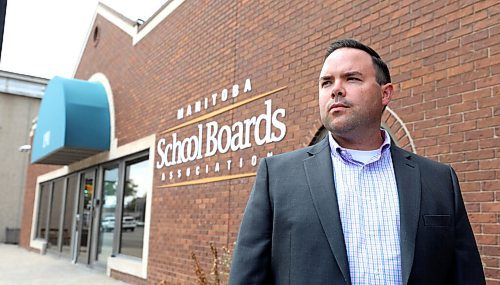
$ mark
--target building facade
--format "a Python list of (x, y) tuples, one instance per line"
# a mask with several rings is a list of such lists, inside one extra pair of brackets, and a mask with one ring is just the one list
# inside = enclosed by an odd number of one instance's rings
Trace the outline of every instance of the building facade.
[(75, 262), (106, 270), (112, 277), (135, 284), (195, 284), (193, 252), (207, 272), (211, 266), (210, 243), (232, 249), (260, 158), (312, 145), (324, 132), (319, 119), (317, 81), (325, 51), (330, 42), (339, 38), (355, 38), (373, 47), (389, 65), (397, 93), (384, 114), (382, 127), (389, 131), (395, 143), (406, 149), (453, 166), (457, 172), (489, 284), (500, 284), (498, 231), (500, 161), (500, 96), (500, 48), (499, 5), (493, 1), (321, 1), (268, 1), (264, 4), (253, 1), (208, 1), (170, 0), (143, 25), (127, 19), (102, 4), (98, 6), (74, 79), (53, 79), (49, 84), (42, 105), (33, 141), (32, 164), (28, 167), (21, 237), (23, 247), (61, 256)]
[(13, 73), (4, 71), (0, 71), (0, 152), (2, 159), (0, 162), (0, 180), (2, 184), (0, 191), (2, 198), (0, 205), (0, 243), (17, 243), (19, 239), (19, 232), (21, 221), (23, 199), (26, 177), (26, 169), (29, 162), (28, 155), (26, 146), (30, 144), (30, 131), (33, 120), (37, 117), (39, 105), (46, 85), (48, 81), (47, 79)]

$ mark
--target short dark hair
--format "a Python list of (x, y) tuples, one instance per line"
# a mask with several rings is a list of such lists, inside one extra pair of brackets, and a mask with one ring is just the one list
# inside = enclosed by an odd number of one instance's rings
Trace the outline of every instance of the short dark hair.
[(391, 82), (390, 72), (387, 65), (381, 58), (377, 52), (371, 48), (353, 39), (342, 39), (334, 41), (328, 48), (325, 59), (333, 52), (338, 49), (343, 48), (351, 48), (358, 49), (364, 51), (370, 55), (375, 69), (376, 75), (376, 80), (379, 85), (383, 85)]

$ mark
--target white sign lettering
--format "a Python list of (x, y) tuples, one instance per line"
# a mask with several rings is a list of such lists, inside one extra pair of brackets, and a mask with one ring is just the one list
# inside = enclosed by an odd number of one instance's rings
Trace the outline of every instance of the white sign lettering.
[[(217, 105), (218, 99), (222, 102), (226, 102), (229, 98), (229, 96), (232, 98), (236, 98), (240, 93), (240, 87), (238, 84), (234, 84), (230, 90), (223, 88), (220, 94), (216, 93), (211, 94), (211, 96), (205, 98), (187, 106), (177, 110), (176, 118), (179, 120), (190, 116), (201, 111), (202, 108), (206, 110), (210, 107), (213, 107)], [(251, 81), (250, 79), (246, 79), (244, 84), (243, 93), (247, 93), (252, 90)]]
[(50, 145), (50, 137), (51, 133), (50, 131), (46, 131), (43, 135), (42, 149), (43, 148), (44, 148)]
[[(197, 126), (197, 134), (184, 138), (178, 138), (177, 133), (172, 133), (169, 140), (162, 138), (157, 142), (157, 152), (160, 159), (156, 164), (156, 168), (159, 169), (197, 160), (213, 156), (219, 153), (223, 154), (229, 151), (236, 151), (245, 149), (251, 147), (254, 142), (257, 146), (281, 141), (286, 136), (286, 125), (280, 120), (286, 116), (285, 109), (279, 108), (273, 111), (272, 106), (272, 100), (269, 99), (264, 102), (265, 110), (262, 114), (240, 121), (235, 122), (231, 125), (220, 125), (215, 121), (211, 121)], [(257, 157), (252, 157), (251, 166), (257, 165)], [(217, 163), (214, 167), (215, 172), (220, 171), (221, 166)], [(230, 160), (226, 162), (228, 170), (231, 166)], [(201, 169), (195, 169), (195, 173), (197, 176)], [(177, 177), (180, 177), (181, 173), (179, 171)], [(205, 133), (205, 141), (202, 140)], [(241, 166), (243, 161), (239, 161)], [(173, 173), (169, 176), (173, 177)]]

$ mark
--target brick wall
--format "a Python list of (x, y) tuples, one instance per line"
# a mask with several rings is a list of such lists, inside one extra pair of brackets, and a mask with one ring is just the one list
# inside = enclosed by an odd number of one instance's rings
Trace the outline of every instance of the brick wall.
[[(113, 89), (116, 117), (116, 135), (120, 145), (154, 133), (161, 137), (169, 137), (162, 132), (182, 122), (176, 119), (176, 110), (251, 78), (252, 92), (220, 103), (205, 113), (286, 85), (284, 90), (272, 95), (273, 108), (286, 108), (287, 136), (277, 144), (256, 147), (203, 160), (206, 164), (242, 157), (247, 161), (254, 153), (262, 157), (269, 151), (279, 153), (299, 148), (308, 144), (320, 126), (317, 104), (317, 79), (326, 47), (333, 39), (353, 37), (373, 47), (389, 63), (397, 93), (389, 107), (398, 115), (414, 142), (418, 153), (453, 166), (458, 173), (470, 218), (481, 252), (488, 284), (500, 284), (498, 232), (500, 176), (500, 121), (499, 72), (500, 44), (499, 5), (494, 1), (373, 1), (283, 1), (187, 1), (135, 46), (127, 35), (99, 15), (95, 22), (101, 34), (97, 46), (90, 37), (75, 77), (86, 79), (96, 72), (102, 72), (107, 76)], [(163, 280), (170, 284), (196, 284), (191, 253), (198, 255), (206, 271), (211, 268), (209, 242), (214, 242), (219, 247), (233, 245), (247, 198), (254, 178), (250, 177), (200, 185), (168, 188), (160, 187), (170, 182), (160, 180), (161, 170), (155, 172), (148, 272), (148, 284), (156, 284)], [(229, 124), (262, 113), (264, 98), (213, 118), (220, 124)], [(225, 174), (256, 171), (256, 167), (247, 164), (242, 168), (229, 170)], [(178, 130), (179, 137), (193, 134), (193, 126)], [(120, 274), (115, 272), (114, 277), (139, 283)], [(185, 167), (193, 166), (197, 163), (187, 163)]]

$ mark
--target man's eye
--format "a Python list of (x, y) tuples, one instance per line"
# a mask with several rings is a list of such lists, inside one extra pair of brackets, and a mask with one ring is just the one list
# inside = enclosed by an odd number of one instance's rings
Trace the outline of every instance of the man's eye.
[(347, 80), (350, 81), (360, 81), (360, 79), (356, 77), (348, 77)]
[(321, 83), (321, 87), (326, 87), (330, 85), (332, 83), (329, 81), (324, 81), (322, 82)]

